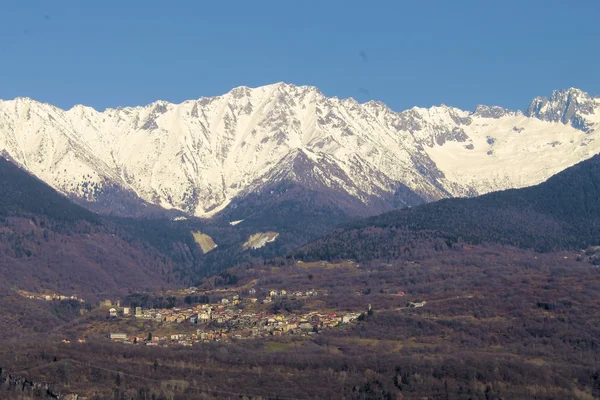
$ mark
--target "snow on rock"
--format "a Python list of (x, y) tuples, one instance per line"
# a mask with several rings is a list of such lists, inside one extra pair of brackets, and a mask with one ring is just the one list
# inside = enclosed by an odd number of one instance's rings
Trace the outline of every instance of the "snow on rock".
[(258, 249), (263, 247), (269, 243), (271, 243), (275, 241), (279, 235), (279, 233), (270, 231), (268, 232), (256, 233), (251, 235), (247, 241), (243, 244), (242, 248), (243, 250), (252, 249)]
[[(180, 104), (158, 101), (146, 106), (109, 109), (100, 112), (88, 107), (76, 106), (67, 111), (26, 98), (0, 102), (0, 149), (32, 173), (65, 194), (90, 201), (109, 195), (107, 188), (116, 185), (137, 195), (147, 202), (201, 217), (209, 217), (226, 208), (237, 195), (258, 189), (278, 179), (316, 179), (318, 183), (350, 195), (367, 204), (370, 198), (393, 194), (402, 184), (428, 201), (455, 196), (470, 196), (500, 189), (521, 187), (539, 183), (554, 174), (599, 152), (600, 99), (576, 89), (554, 92), (550, 98), (537, 97), (525, 113), (481, 105), (473, 113), (444, 105), (396, 112), (379, 102), (359, 103), (353, 99), (326, 98), (317, 88), (279, 83), (257, 88), (239, 87), (222, 96), (186, 101)], [(301, 164), (312, 171), (299, 174)]]
[(192, 232), (193, 237), (196, 242), (200, 247), (203, 253), (206, 254), (211, 251), (217, 247), (217, 245), (212, 238), (208, 235), (201, 232)]
[(538, 97), (532, 101), (527, 111), (527, 116), (533, 116), (546, 121), (566, 123), (578, 129), (588, 133), (594, 129), (592, 128), (600, 122), (600, 113), (596, 112), (600, 105), (600, 99), (593, 97), (579, 89), (573, 88), (565, 90), (557, 90), (553, 92), (551, 98), (542, 97)]

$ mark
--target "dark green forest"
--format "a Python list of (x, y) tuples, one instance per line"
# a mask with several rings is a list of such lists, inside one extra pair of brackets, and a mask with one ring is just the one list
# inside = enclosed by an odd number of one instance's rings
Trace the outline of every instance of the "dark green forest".
[(600, 244), (600, 156), (595, 156), (552, 177), (543, 183), (532, 187), (496, 192), (470, 199), (448, 199), (411, 208), (394, 211), (348, 224), (309, 244), (295, 253), (296, 257), (307, 260), (352, 258), (356, 259), (395, 258), (410, 254), (425, 241), (434, 246), (451, 246), (458, 243), (480, 244), (485, 243), (496, 243), (544, 252), (571, 249), (580, 249)]

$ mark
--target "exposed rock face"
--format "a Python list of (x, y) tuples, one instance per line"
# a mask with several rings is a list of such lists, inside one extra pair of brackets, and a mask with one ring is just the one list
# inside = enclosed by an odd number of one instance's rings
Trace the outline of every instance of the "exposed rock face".
[(243, 245), (242, 247), (244, 250), (251, 249), (258, 249), (263, 247), (269, 243), (271, 243), (275, 241), (280, 234), (276, 232), (260, 232), (251, 235), (248, 239)]
[(600, 98), (594, 98), (588, 94), (578, 89), (571, 88), (566, 90), (557, 90), (553, 92), (550, 99), (546, 97), (538, 97), (532, 101), (527, 111), (527, 115), (551, 122), (559, 122), (570, 125), (577, 129), (587, 132), (591, 131), (596, 123), (590, 119), (592, 118), (600, 107)]
[(506, 116), (516, 116), (521, 115), (520, 111), (515, 112), (501, 107), (495, 106), (478, 105), (472, 115), (484, 118), (492, 118), (497, 119)]
[(0, 367), (0, 399), (2, 391), (10, 391), (20, 393), (26, 396), (37, 399), (73, 400), (84, 400), (77, 395), (78, 394), (63, 393), (44, 382), (36, 382), (24, 377), (15, 375), (6, 374), (5, 375)]

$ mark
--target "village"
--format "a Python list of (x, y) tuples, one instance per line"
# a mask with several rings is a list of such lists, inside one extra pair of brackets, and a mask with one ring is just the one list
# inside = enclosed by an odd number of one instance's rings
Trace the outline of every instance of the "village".
[(22, 290), (18, 290), (18, 294), (23, 297), (36, 300), (53, 301), (57, 301), (74, 300), (84, 304), (85, 301), (73, 295), (63, 295), (55, 293), (45, 294), (35, 293), (29, 292)]
[(247, 298), (236, 294), (223, 297), (216, 303), (166, 309), (145, 309), (138, 307), (121, 306), (119, 302), (113, 305), (109, 299), (102, 304), (108, 311), (108, 318), (115, 323), (124, 319), (153, 321), (160, 327), (168, 326), (172, 328), (170, 334), (154, 334), (150, 332), (127, 333), (115, 331), (108, 334), (108, 338), (113, 342), (152, 346), (191, 346), (196, 343), (250, 339), (289, 335), (301, 336), (316, 335), (320, 330), (343, 326), (361, 319), (361, 314), (371, 312), (370, 309), (359, 312), (334, 313), (315, 311), (296, 313), (273, 312), (269, 307), (260, 307), (260, 305), (268, 305), (278, 299), (292, 299), (316, 297), (320, 294), (316, 290), (288, 292), (284, 290), (269, 290), (260, 300), (256, 295), (256, 289), (249, 289)]
[[(98, 332), (113, 343), (168, 347), (175, 346), (191, 346), (195, 344), (213, 342), (228, 342), (234, 340), (269, 338), (285, 336), (306, 337), (316, 335), (321, 331), (333, 328), (341, 328), (363, 320), (373, 312), (370, 303), (361, 310), (324, 310), (318, 305), (320, 297), (328, 296), (327, 291), (318, 291), (314, 289), (289, 291), (285, 289), (257, 289), (246, 284), (243, 290), (232, 291), (212, 290), (207, 291), (194, 287), (163, 294), (163, 296), (170, 294), (180, 297), (197, 295), (203, 299), (200, 304), (166, 305), (159, 308), (144, 308), (131, 303), (122, 304), (121, 300), (103, 300), (93, 312), (102, 318), (103, 323), (92, 322), (88, 333)], [(74, 301), (86, 303), (75, 295), (63, 295), (55, 293), (41, 294), (20, 290), (19, 294), (26, 298), (44, 301)], [(83, 329), (76, 338), (62, 338), (61, 343), (87, 343), (87, 334)], [(291, 310), (280, 305), (299, 300), (311, 306)], [(423, 307), (427, 302), (408, 302), (398, 309)], [(399, 297), (405, 297), (403, 290), (393, 294)], [(364, 296), (364, 292), (356, 292), (356, 296)], [(88, 305), (87, 313), (91, 310)]]

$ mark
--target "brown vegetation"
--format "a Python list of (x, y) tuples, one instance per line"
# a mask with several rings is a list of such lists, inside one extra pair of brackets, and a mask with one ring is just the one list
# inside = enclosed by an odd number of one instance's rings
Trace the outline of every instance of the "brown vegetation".
[[(498, 246), (460, 248), (441, 251), (410, 261), (348, 263), (331, 266), (327, 264), (305, 266), (290, 259), (263, 266), (247, 264), (228, 270), (232, 292), (251, 281), (259, 288), (318, 289), (325, 295), (295, 304), (299, 309), (318, 308), (335, 312), (372, 305), (372, 314), (366, 313), (361, 323), (303, 338), (281, 338), (203, 344), (189, 348), (161, 349), (111, 344), (101, 337), (91, 337), (86, 344), (56, 344), (59, 333), (32, 343), (11, 343), (13, 351), (0, 354), (1, 362), (5, 369), (43, 381), (60, 382), (60, 387), (83, 393), (93, 393), (96, 399), (123, 398), (125, 392), (138, 399), (164, 398), (185, 399), (235, 397), (246, 395), (286, 398), (397, 398), (498, 399), (502, 398), (583, 399), (600, 395), (600, 372), (598, 368), (600, 327), (600, 268), (577, 260), (577, 253), (554, 253), (542, 254)], [(407, 307), (410, 302), (428, 301), (422, 308)]]

